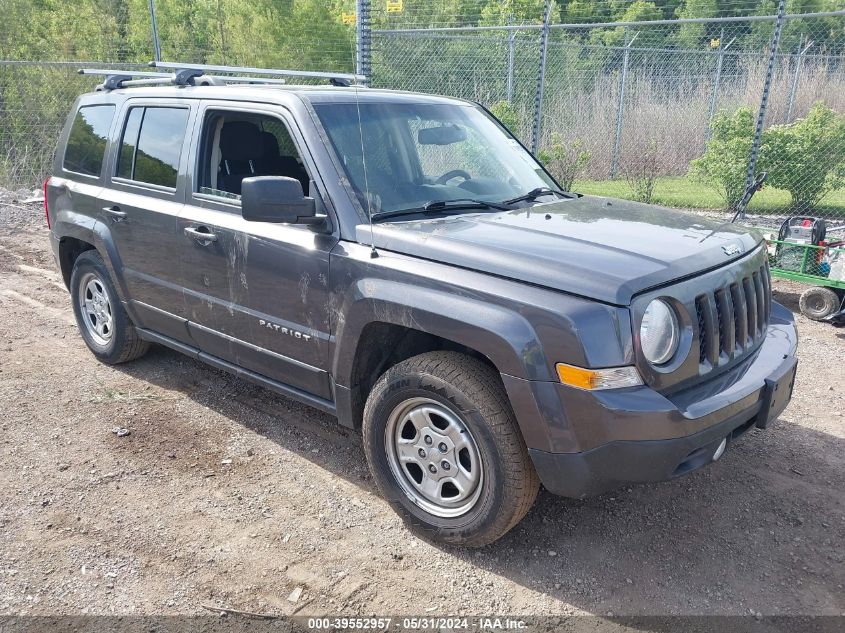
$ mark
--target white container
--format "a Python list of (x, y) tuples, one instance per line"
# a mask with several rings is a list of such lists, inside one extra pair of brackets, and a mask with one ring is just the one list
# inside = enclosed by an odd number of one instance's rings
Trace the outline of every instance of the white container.
[(845, 282), (845, 248), (838, 248), (830, 251), (828, 255), (830, 263), (830, 271), (828, 278), (832, 280), (841, 281)]

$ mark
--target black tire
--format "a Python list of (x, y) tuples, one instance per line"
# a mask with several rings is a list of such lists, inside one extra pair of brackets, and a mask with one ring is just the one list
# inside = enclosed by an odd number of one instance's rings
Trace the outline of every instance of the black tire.
[(817, 286), (809, 288), (802, 293), (799, 299), (799, 305), (801, 313), (813, 320), (823, 320), (838, 310), (841, 302), (839, 296), (830, 288)]
[[(92, 353), (101, 361), (107, 364), (118, 364), (139, 358), (147, 352), (149, 344), (139, 338), (134, 326), (123, 308), (101, 256), (94, 249), (82, 252), (74, 263), (70, 283), (70, 292), (74, 312), (81, 336)], [(111, 317), (110, 325), (106, 337), (98, 339), (98, 334), (92, 331), (82, 306), (87, 284), (95, 280), (108, 302), (107, 309)]]
[[(532, 464), (509, 402), (498, 375), (491, 367), (471, 357), (455, 352), (430, 352), (411, 358), (392, 367), (378, 380), (365, 405), (363, 425), (364, 447), (372, 475), (381, 494), (414, 531), (435, 541), (474, 547), (480, 547), (496, 541), (521, 521), (533, 504), (539, 488), (539, 480)], [(392, 414), (404, 403), (421, 399), (429, 400), (455, 414), (469, 432), (476, 448), (483, 474), (476, 491), (477, 498), (463, 515), (443, 518), (428, 512), (407, 493), (397, 478), (403, 476), (391, 470), (387, 431)]]

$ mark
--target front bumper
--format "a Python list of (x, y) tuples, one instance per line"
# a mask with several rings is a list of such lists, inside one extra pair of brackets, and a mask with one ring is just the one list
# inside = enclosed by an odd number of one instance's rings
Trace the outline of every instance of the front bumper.
[[(728, 372), (685, 391), (667, 396), (646, 387), (591, 392), (574, 389), (561, 384), (520, 381), (505, 376), (506, 388), (517, 401), (514, 406), (535, 467), (544, 486), (553, 493), (577, 498), (595, 495), (628, 483), (660, 481), (686, 474), (711, 462), (714, 453), (724, 438), (729, 443), (756, 425), (762, 427), (771, 416), (768, 385), (792, 374), (796, 360), (797, 334), (791, 312), (774, 303), (772, 317), (765, 341), (751, 357)], [(776, 414), (787, 404), (788, 392), (777, 407)], [(537, 431), (537, 423), (544, 425), (543, 434)], [(529, 389), (533, 406), (527, 406)]]

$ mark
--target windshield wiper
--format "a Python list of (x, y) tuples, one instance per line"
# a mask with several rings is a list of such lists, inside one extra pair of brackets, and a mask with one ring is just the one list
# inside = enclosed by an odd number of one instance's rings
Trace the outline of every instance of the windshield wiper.
[(559, 190), (546, 187), (538, 187), (523, 195), (503, 201), (501, 204), (507, 205), (511, 205), (519, 202), (536, 200), (535, 199), (544, 195), (555, 195), (568, 198), (572, 195)]
[(511, 209), (504, 203), (491, 202), (470, 198), (462, 198), (458, 199), (431, 201), (419, 207), (384, 212), (378, 213), (373, 215), (373, 220), (378, 220), (405, 215), (409, 215), (419, 213), (436, 213), (434, 212), (462, 209), (492, 209), (506, 211)]
[(434, 211), (446, 209), (471, 208), (491, 208), (499, 210), (509, 210), (505, 203), (498, 203), (469, 198), (454, 199), (439, 201), (432, 201), (423, 206), (423, 211)]

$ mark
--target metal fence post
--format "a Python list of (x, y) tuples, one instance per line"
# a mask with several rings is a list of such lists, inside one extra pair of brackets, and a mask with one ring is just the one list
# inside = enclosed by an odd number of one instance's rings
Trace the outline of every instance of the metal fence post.
[(368, 86), (371, 82), (371, 35), (370, 12), (370, 0), (356, 0), (356, 74), (364, 76), (363, 84)]
[(635, 33), (624, 49), (622, 70), (620, 82), (620, 91), (617, 110), (616, 124), (614, 145), (610, 173), (610, 178), (615, 178), (617, 170), (620, 153), (625, 91), (626, 88), (630, 51), (631, 46), (639, 34)]
[[(506, 99), (508, 103), (512, 103), (513, 93), (514, 66), (515, 56), (515, 41), (516, 31), (511, 29), (508, 33), (508, 58), (506, 84)], [(508, 24), (511, 22), (509, 15)]]
[(532, 138), (532, 153), (536, 154), (539, 147), (541, 128), (542, 108), (547, 52), (547, 48), (551, 10), (551, 0), (544, 0), (544, 11), (543, 26), (541, 31), (540, 48), (540, 61), (538, 73), (537, 85), (535, 94), (534, 123)]
[(797, 57), (795, 63), (795, 68), (793, 78), (791, 83), (789, 100), (785, 122), (787, 123), (791, 120), (793, 111), (803, 58), (805, 54), (814, 43), (810, 40), (804, 48), (804, 37), (802, 33), (799, 43)]
[[(768, 103), (775, 61), (783, 25), (785, 12), (785, 0), (779, 0), (777, 17), (772, 38), (767, 70), (753, 139), (746, 178), (746, 189), (754, 183), (755, 171)], [(745, 207), (743, 204), (739, 210), (741, 219), (745, 219)]]
[(153, 43), (153, 52), (155, 61), (161, 61), (161, 52), (154, 4), (154, 0), (148, 0)]
[[(724, 28), (722, 28), (720, 35), (720, 43), (714, 79), (713, 88), (709, 105), (708, 116), (708, 123), (712, 122), (712, 119), (715, 113), (718, 100), (718, 94), (723, 66), (724, 56), (726, 50), (732, 45), (736, 38), (734, 38), (726, 44), (724, 44)], [(707, 137), (709, 140), (711, 130), (708, 126)]]

